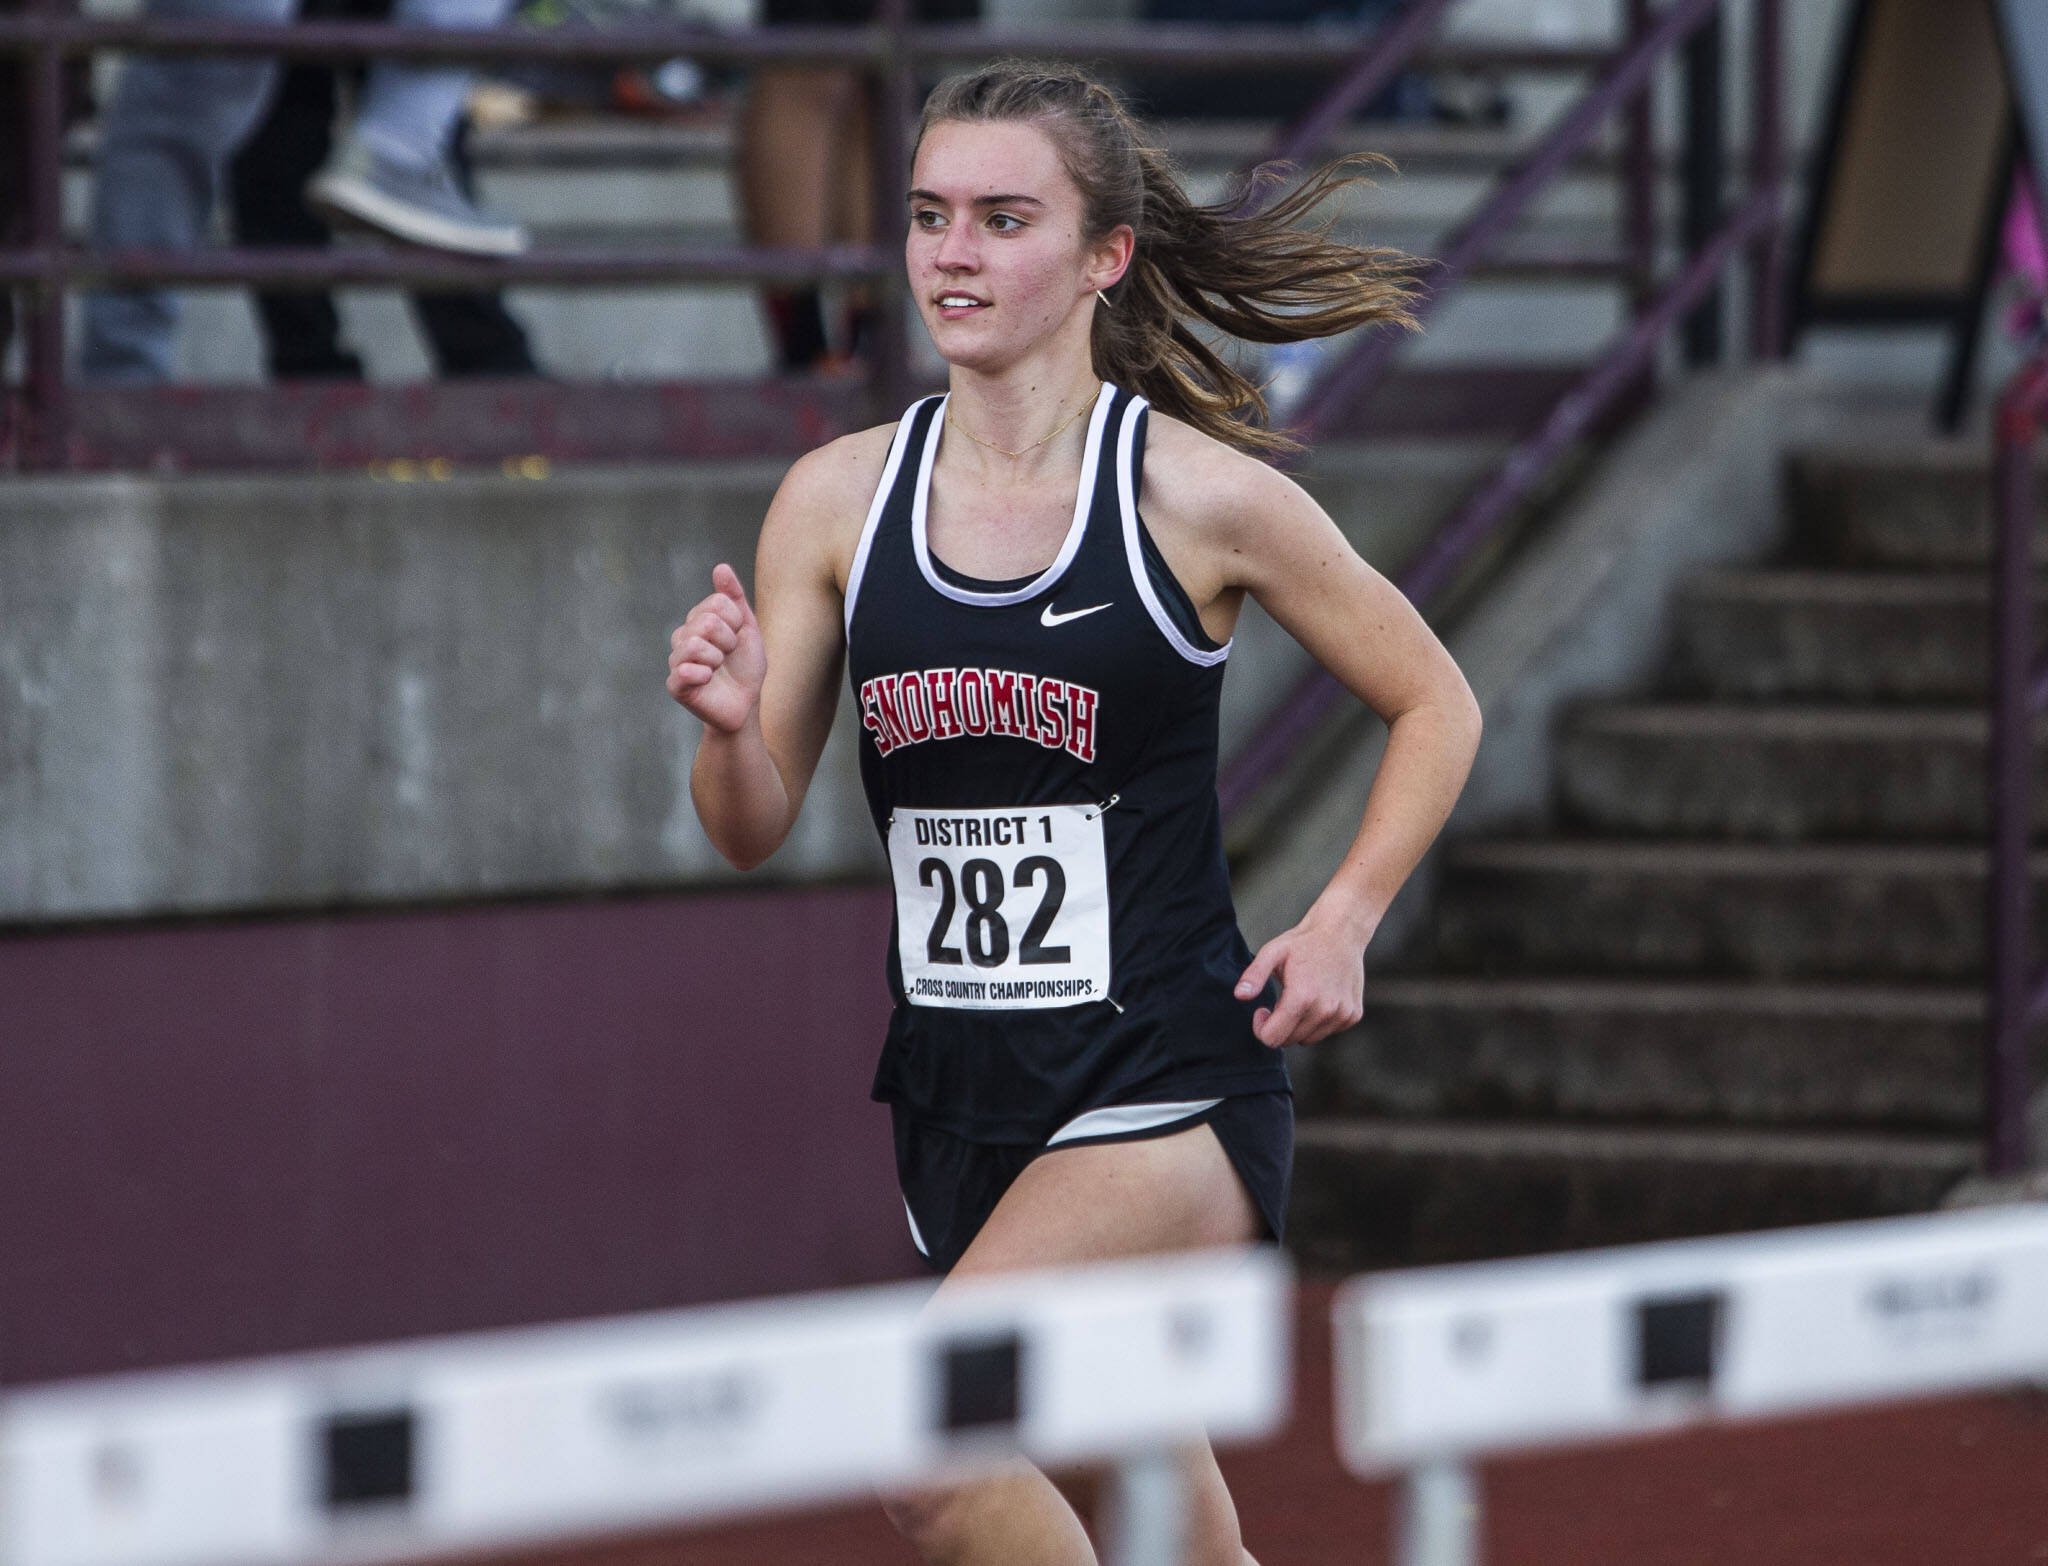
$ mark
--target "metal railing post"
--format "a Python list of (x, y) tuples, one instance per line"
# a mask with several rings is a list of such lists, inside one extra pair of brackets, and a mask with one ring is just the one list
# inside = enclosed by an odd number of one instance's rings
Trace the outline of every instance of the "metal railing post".
[[(47, 470), (65, 466), (69, 444), (65, 376), (62, 173), (64, 58), (60, 39), (44, 39), (27, 55), (23, 69), (26, 155), (27, 234), (30, 248), (42, 257), (40, 276), (27, 288), (23, 324), (25, 356), (24, 414), (20, 461), (25, 470)], [(34, 13), (54, 19), (62, 16), (67, 0), (32, 0)]]
[[(1656, 261), (1657, 171), (1654, 112), (1654, 76), (1650, 76), (1630, 102), (1622, 118), (1624, 140), (1621, 175), (1623, 233), (1628, 263), (1632, 313), (1646, 307), (1654, 294)], [(1650, 0), (1626, 0), (1624, 23), (1625, 46), (1633, 46), (1647, 32), (1651, 19)]]
[(1454, 1457), (1441, 1457), (1422, 1464), (1402, 1475), (1396, 1506), (1395, 1566), (1480, 1566), (1481, 1502), (1479, 1484), (1469, 1465)]
[[(1622, 115), (1622, 243), (1628, 254), (1628, 308), (1631, 314), (1648, 304), (1657, 289), (1657, 78), (1649, 75)], [(1628, 0), (1622, 21), (1623, 47), (1632, 47), (1651, 26), (1651, 0)]]
[[(1684, 171), (1683, 242), (1686, 255), (1693, 255), (1721, 228), (1726, 171), (1723, 63), (1724, 29), (1722, 13), (1718, 8), (1689, 39), (1682, 54), (1686, 127)], [(1700, 306), (1687, 318), (1684, 328), (1686, 363), (1695, 367), (1717, 363), (1722, 355), (1722, 288), (1717, 280)]]
[[(1622, 238), (1627, 268), (1628, 310), (1634, 318), (1652, 307), (1657, 293), (1659, 184), (1660, 169), (1655, 120), (1657, 72), (1644, 76), (1640, 89), (1628, 102), (1619, 119), (1623, 137), (1621, 164)], [(1655, 21), (1650, 0), (1626, 0), (1623, 48), (1634, 48)], [(1653, 359), (1643, 370), (1638, 390), (1633, 395), (1646, 405), (1657, 393), (1657, 366)]]
[(1182, 1454), (1168, 1447), (1140, 1452), (1122, 1461), (1111, 1471), (1104, 1530), (1107, 1566), (1184, 1566), (1189, 1527), (1187, 1474)]
[(2032, 618), (2033, 446), (2044, 396), (2048, 396), (2048, 362), (2036, 357), (2019, 373), (2002, 397), (1996, 418), (1993, 580), (1992, 690), (1988, 763), (1991, 854), (1988, 891), (1989, 1009), (1985, 1064), (1986, 1172), (1995, 1175), (2016, 1173), (2027, 1166), (2028, 1035), (2034, 998), (2031, 951), (2032, 888), (2028, 862), (2032, 826), (2035, 692)]
[[(873, 237), (877, 241), (893, 234), (900, 259), (909, 154), (907, 129), (916, 105), (914, 67), (907, 34), (910, 18), (908, 0), (882, 0), (876, 16), (888, 35), (886, 57), (875, 73), (872, 99), (874, 216)], [(906, 283), (900, 263), (876, 282), (873, 386), (877, 421), (895, 420), (911, 398)]]
[[(1750, 185), (1752, 194), (1767, 191), (1780, 211), (1785, 174), (1783, 119), (1783, 0), (1756, 0), (1752, 16), (1751, 75)], [(1785, 231), (1782, 222), (1757, 238), (1750, 248), (1750, 320), (1752, 357), (1762, 362), (1782, 358), (1785, 351)]]

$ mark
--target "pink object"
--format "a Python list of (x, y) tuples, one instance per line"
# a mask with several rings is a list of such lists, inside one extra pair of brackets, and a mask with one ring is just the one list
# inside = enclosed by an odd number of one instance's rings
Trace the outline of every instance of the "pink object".
[(2007, 315), (2007, 334), (2018, 339), (2031, 339), (2039, 331), (2048, 297), (2048, 244), (2044, 244), (2040, 211), (2030, 170), (2023, 164), (2017, 171), (2001, 237), (2001, 252), (2005, 272), (2019, 281), (2025, 297), (2015, 300)]
[(2013, 194), (2008, 206), (2003, 235), (2003, 251), (2007, 270), (2021, 278), (2037, 295), (2048, 294), (2048, 246), (2044, 246), (2040, 217), (2030, 171), (2023, 166), (2016, 173)]

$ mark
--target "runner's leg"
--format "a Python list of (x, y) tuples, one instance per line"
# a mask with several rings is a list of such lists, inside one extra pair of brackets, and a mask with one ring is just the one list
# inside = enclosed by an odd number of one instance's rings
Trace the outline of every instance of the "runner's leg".
[[(1221, 1245), (1251, 1243), (1262, 1227), (1255, 1207), (1214, 1133), (1207, 1126), (1140, 1141), (1057, 1149), (1040, 1155), (1019, 1174), (948, 1280)], [(932, 1566), (1092, 1566), (1095, 1556), (1072, 1509), (1044, 1474), (1024, 1464), (1013, 1472), (953, 1489), (893, 1497), (885, 1503), (890, 1517)], [(1190, 1454), (1191, 1518), (1189, 1561), (1204, 1566), (1239, 1566), (1249, 1560), (1240, 1542), (1235, 1510), (1205, 1441)]]

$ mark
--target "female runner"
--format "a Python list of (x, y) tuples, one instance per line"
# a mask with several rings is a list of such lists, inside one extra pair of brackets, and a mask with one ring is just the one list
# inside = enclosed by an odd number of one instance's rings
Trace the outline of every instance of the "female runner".
[[(1255, 455), (1286, 444), (1257, 426), (1259, 393), (1190, 331), (1190, 315), (1242, 337), (1277, 342), (1404, 316), (1404, 258), (1340, 244), (1293, 224), (1353, 175), (1328, 170), (1258, 217), (1193, 206), (1110, 91), (1068, 67), (1007, 62), (941, 84), (925, 107), (908, 198), (907, 266), (913, 296), (950, 373), (950, 394), (916, 404), (900, 423), (836, 440), (793, 465), (767, 513), (757, 551), (756, 608), (727, 564), (672, 638), (667, 689), (705, 723), (692, 790), (709, 837), (740, 868), (763, 861), (790, 833), (833, 719), (843, 663), (860, 706), (862, 780), (891, 861), (897, 919), (887, 967), (896, 1004), (874, 1090), (893, 1110), (898, 1170), (914, 1239), (936, 1267), (960, 1276), (1278, 1237), (1291, 1158), (1292, 1112), (1280, 1047), (1318, 1040), (1360, 1019), (1364, 950), (1390, 901), (1445, 820), (1477, 747), (1480, 715), (1460, 672), (1402, 595), (1357, 557), (1320, 507)], [(1215, 794), (1218, 695), (1232, 627), (1248, 593), (1391, 727), (1357, 839), (1304, 919), (1253, 955), (1235, 927)], [(1072, 1566), (1095, 1559), (1077, 1515), (1044, 1475), (1031, 1470), (889, 1502), (890, 1515), (927, 1561)], [(1205, 1446), (1192, 1456), (1192, 1562), (1247, 1561), (1222, 1477)]]

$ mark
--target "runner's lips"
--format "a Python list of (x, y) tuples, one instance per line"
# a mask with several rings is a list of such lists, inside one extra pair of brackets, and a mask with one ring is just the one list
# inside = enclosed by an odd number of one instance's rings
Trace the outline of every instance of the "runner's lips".
[(960, 318), (973, 309), (986, 308), (989, 302), (961, 291), (947, 290), (936, 296), (934, 304), (941, 314), (951, 318)]

